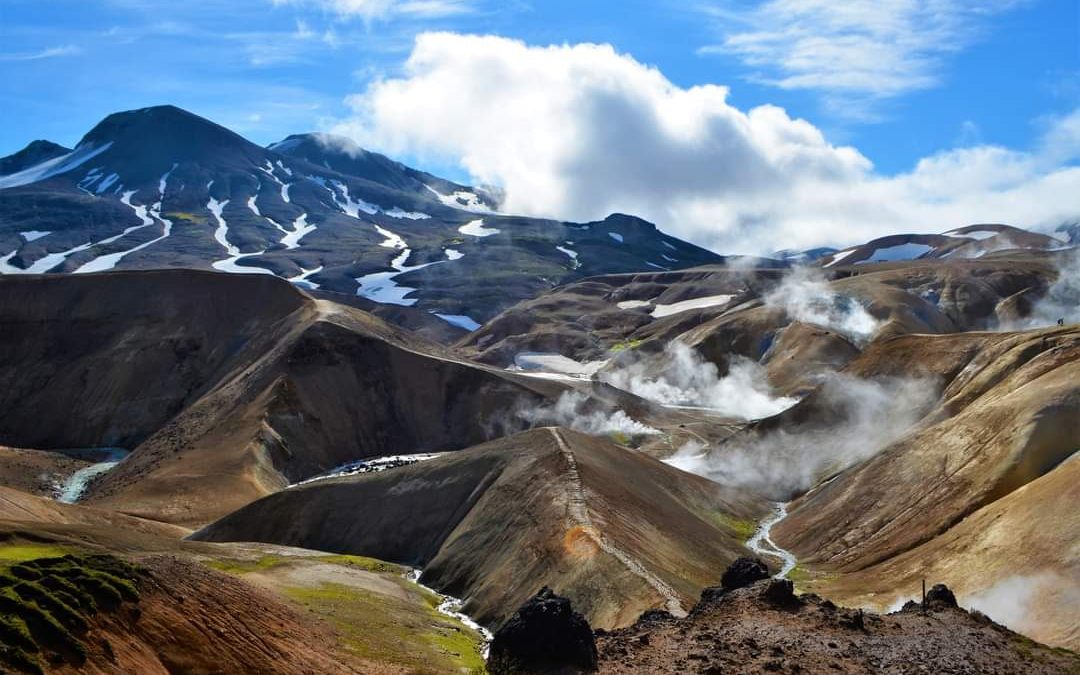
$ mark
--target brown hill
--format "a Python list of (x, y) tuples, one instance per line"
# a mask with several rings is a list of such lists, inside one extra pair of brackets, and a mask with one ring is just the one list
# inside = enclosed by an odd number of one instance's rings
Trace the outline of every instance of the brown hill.
[(314, 482), (270, 495), (195, 533), (193, 539), (207, 541), (259, 541), (378, 557), (424, 567), (424, 583), (467, 600), (465, 610), (484, 623), (499, 623), (544, 584), (571, 598), (596, 627), (625, 626), (650, 607), (679, 611), (740, 552), (753, 520), (765, 511), (764, 502), (678, 470), (610, 442), (558, 428), (544, 428), (498, 440), (432, 460), (380, 473)]
[(559, 394), (566, 385), (522, 378), (460, 360), (449, 352), (354, 308), (314, 300), (284, 281), (264, 276), (226, 275), (180, 270), (0, 279), (0, 319), (13, 329), (0, 334), (0, 372), (11, 385), (0, 394), (6, 413), (0, 425), (0, 442), (23, 447), (48, 448), (119, 446), (135, 449), (123, 463), (90, 488), (88, 502), (168, 522), (204, 523), (278, 488), (356, 459), (407, 452), (459, 449), (525, 425), (512, 411)]
[[(789, 517), (774, 529), (774, 540), (797, 554), (802, 562), (829, 574), (807, 586), (848, 599), (882, 605), (911, 592), (921, 575), (934, 575), (968, 597), (977, 596), (1016, 575), (1058, 577), (1063, 588), (1080, 588), (1080, 570), (1070, 542), (1080, 540), (1080, 521), (1066, 504), (1075, 502), (1076, 453), (1080, 440), (1080, 333), (1074, 326), (1021, 333), (973, 333), (951, 336), (911, 335), (875, 343), (847, 368), (849, 373), (863, 377), (900, 373), (934, 372), (945, 385), (941, 404), (916, 427), (875, 456), (792, 503)], [(1030, 633), (1053, 643), (1076, 647), (1075, 592), (1067, 591), (1055, 602), (1043, 603), (1038, 626)]]
[[(402, 567), (371, 559), (252, 544), (214, 544), (180, 540), (186, 530), (91, 507), (64, 504), (0, 487), (0, 586), (11, 587), (12, 578), (36, 578), (30, 568), (47, 569), (43, 560), (74, 556), (76, 566), (100, 556), (135, 564), (142, 570), (135, 578), (138, 602), (85, 614), (90, 628), (84, 632), (75, 624), (73, 634), (85, 653), (85, 660), (72, 653), (54, 654), (48, 635), (35, 635), (43, 651), (29, 652), (48, 673), (361, 673), (382, 674), (470, 672), (480, 664), (481, 636), (457, 619), (436, 610), (443, 599), (408, 579)], [(0, 669), (9, 665), (11, 634), (0, 630)], [(47, 588), (64, 587), (61, 581), (38, 581)], [(5, 623), (14, 606), (5, 604)]]

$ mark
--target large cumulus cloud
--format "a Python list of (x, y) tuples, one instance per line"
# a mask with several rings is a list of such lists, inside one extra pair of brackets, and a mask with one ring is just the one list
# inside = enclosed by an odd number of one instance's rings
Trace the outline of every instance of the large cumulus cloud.
[(1050, 224), (1077, 216), (1080, 170), (1068, 164), (1077, 158), (1078, 113), (1052, 124), (1042, 145), (1025, 152), (987, 145), (951, 150), (923, 159), (908, 173), (882, 177), (856, 148), (832, 145), (816, 126), (769, 105), (743, 111), (727, 103), (727, 87), (709, 84), (682, 89), (660, 72), (606, 45), (584, 44), (539, 47), (496, 36), (427, 33), (419, 35), (400, 76), (375, 81), (349, 100), (354, 114), (335, 128), (367, 146), (390, 152), (459, 163), (476, 181), (503, 187), (507, 212), (576, 220), (597, 219), (615, 211), (634, 213), (657, 223), (668, 232), (718, 250), (753, 252), (827, 244), (844, 244), (898, 231), (941, 231), (971, 222), (1007, 222), (1027, 227)]

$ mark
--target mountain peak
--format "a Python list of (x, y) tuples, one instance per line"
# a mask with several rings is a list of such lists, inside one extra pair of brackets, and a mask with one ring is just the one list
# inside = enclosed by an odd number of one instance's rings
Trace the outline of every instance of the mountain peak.
[(159, 144), (173, 151), (180, 157), (208, 150), (217, 152), (230, 145), (254, 145), (234, 132), (207, 119), (173, 105), (162, 105), (109, 114), (83, 137), (79, 144), (113, 142), (121, 146), (126, 142)]
[(26, 168), (68, 153), (70, 149), (47, 140), (38, 139), (31, 142), (22, 149), (6, 157), (0, 158), (0, 177), (18, 172)]

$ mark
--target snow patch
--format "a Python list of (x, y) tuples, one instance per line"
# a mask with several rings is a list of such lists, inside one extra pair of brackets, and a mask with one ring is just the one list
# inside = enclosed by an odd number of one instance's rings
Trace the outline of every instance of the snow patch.
[(119, 179), (119, 175), (115, 173), (110, 174), (101, 181), (95, 191), (97, 194), (101, 194), (114, 184)]
[(403, 306), (413, 306), (419, 299), (406, 297), (417, 289), (404, 286), (399, 286), (394, 279), (400, 274), (424, 268), (444, 261), (439, 261), (408, 267), (406, 263), (411, 253), (411, 249), (405, 248), (398, 256), (391, 261), (392, 271), (374, 273), (355, 278), (359, 285), (357, 295), (382, 304), (393, 304)]
[(957, 238), (968, 238), (978, 240), (983, 240), (1002, 234), (1001, 232), (990, 230), (978, 230), (967, 232), (961, 232), (954, 230), (949, 232), (943, 233), (947, 236)]
[(487, 237), (499, 233), (501, 230), (494, 228), (488, 228), (483, 226), (483, 219), (478, 219), (469, 222), (458, 228), (459, 232), (470, 236), (481, 237)]
[(578, 257), (578, 253), (571, 249), (565, 248), (561, 246), (555, 246), (556, 249), (576, 261)]
[(828, 263), (823, 266), (825, 267), (830, 267), (839, 263), (854, 253), (856, 249), (849, 249), (851, 250), (841, 251), (834, 254), (832, 260)]
[(856, 261), (856, 265), (867, 263), (913, 260), (934, 250), (933, 246), (923, 244), (907, 243), (893, 246), (875, 249), (873, 255), (866, 260)]
[(406, 249), (407, 245), (404, 239), (400, 236), (374, 223), (373, 225), (377, 232), (386, 239), (378, 245), (382, 247), (400, 249)]
[(464, 253), (461, 252), (455, 249), (447, 248), (444, 252), (448, 260), (452, 261), (460, 259), (464, 257)]
[(106, 151), (114, 144), (110, 141), (99, 147), (95, 147), (91, 144), (81, 145), (69, 153), (50, 159), (18, 172), (0, 178), (0, 189), (18, 187), (38, 182), (73, 170), (84, 163)]
[(431, 215), (421, 212), (413, 212), (405, 211), (397, 206), (388, 211), (384, 211), (385, 215), (394, 218), (401, 219), (422, 220), (431, 218)]
[(445, 205), (454, 208), (479, 213), (495, 213), (495, 211), (485, 204), (480, 196), (473, 192), (469, 191), (456, 191), (449, 195), (442, 194), (430, 186), (424, 185), (428, 190), (435, 195), (438, 200)]
[(617, 307), (624, 310), (640, 308), (650, 306), (653, 302), (650, 300), (627, 300), (625, 301), (621, 301), (617, 303)]
[(290, 282), (296, 285), (312, 290), (317, 290), (321, 285), (308, 280), (309, 277), (322, 271), (325, 268), (321, 265), (312, 269), (301, 268), (301, 273), (287, 279)]
[(453, 325), (471, 332), (481, 328), (481, 324), (470, 317), (466, 315), (454, 315), (435, 313), (435, 316)]
[(513, 369), (529, 372), (541, 371), (581, 379), (587, 379), (607, 364), (607, 360), (584, 362), (584, 363), (557, 353), (531, 352), (522, 352), (515, 355)]
[(307, 223), (308, 213), (303, 213), (293, 221), (293, 230), (281, 238), (280, 243), (287, 249), (292, 250), (298, 248), (301, 239), (317, 229), (316, 225)]
[(240, 260), (251, 257), (260, 256), (264, 254), (266, 250), (262, 250), (253, 253), (233, 255), (226, 259), (215, 261), (211, 266), (216, 270), (221, 272), (237, 274), (262, 274), (275, 275), (272, 271), (264, 268), (249, 266), (242, 266), (238, 264)]
[(692, 299), (669, 304), (657, 304), (651, 313), (654, 318), (660, 318), (681, 312), (695, 309), (699, 309), (726, 304), (737, 296), (729, 294), (722, 294)]
[(618, 233), (612, 232), (608, 232), (608, 236), (620, 244), (624, 243), (624, 239), (623, 235)]
[[(329, 188), (335, 201), (342, 210), (348, 216), (359, 219), (359, 214), (361, 211), (369, 215), (374, 215), (380, 211), (378, 206), (367, 202), (362, 199), (354, 199), (350, 196), (348, 186), (342, 182), (335, 180), (330, 183), (334, 189)], [(316, 177), (312, 179), (317, 182), (326, 180)], [(339, 199), (338, 191), (341, 195)]]
[(33, 230), (29, 231), (26, 231), (18, 233), (23, 237), (26, 242), (31, 242), (39, 239), (48, 235), (52, 233), (51, 231), (40, 231)]

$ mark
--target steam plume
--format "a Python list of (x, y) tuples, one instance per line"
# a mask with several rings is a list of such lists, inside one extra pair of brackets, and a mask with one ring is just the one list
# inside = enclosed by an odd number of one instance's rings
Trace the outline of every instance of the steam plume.
[(825, 426), (815, 423), (767, 432), (757, 436), (745, 435), (736, 436), (713, 448), (706, 448), (697, 443), (687, 444), (665, 462), (723, 484), (747, 487), (776, 500), (785, 501), (815, 485), (821, 479), (869, 458), (900, 438), (926, 413), (938, 397), (938, 387), (934, 382), (922, 379), (890, 378), (866, 380), (841, 374), (827, 375), (820, 389), (814, 394), (816, 403), (833, 412), (835, 423)]
[(857, 300), (837, 293), (832, 289), (819, 269), (806, 267), (795, 267), (792, 272), (784, 277), (779, 285), (765, 296), (765, 306), (783, 309), (791, 319), (824, 327), (844, 335), (857, 344), (863, 344), (869, 341), (880, 327), (880, 323)]
[(1059, 275), (1055, 282), (1050, 286), (1047, 292), (1036, 304), (1026, 322), (1024, 327), (1031, 328), (1053, 325), (1060, 319), (1064, 319), (1065, 323), (1073, 323), (1080, 322), (1080, 248), (1074, 248), (1061, 259), (1058, 268)]
[(554, 404), (525, 409), (518, 412), (519, 417), (532, 424), (549, 424), (563, 426), (587, 434), (604, 436), (614, 434), (624, 434), (628, 436), (659, 434), (659, 431), (635, 420), (621, 410), (609, 411), (591, 407), (589, 397), (577, 391), (564, 391)]
[(615, 387), (660, 404), (678, 406), (693, 406), (711, 409), (731, 417), (746, 420), (771, 416), (795, 404), (798, 399), (773, 396), (762, 366), (752, 360), (739, 356), (732, 357), (728, 374), (721, 378), (715, 365), (705, 360), (692, 348), (677, 340), (668, 344), (663, 355), (663, 369), (653, 375), (649, 371), (655, 369), (655, 364), (639, 361), (601, 374), (601, 378)]

